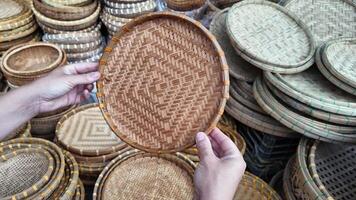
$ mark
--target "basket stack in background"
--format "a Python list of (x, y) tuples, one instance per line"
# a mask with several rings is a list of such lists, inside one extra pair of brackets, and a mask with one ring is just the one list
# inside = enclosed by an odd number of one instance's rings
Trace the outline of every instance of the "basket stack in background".
[(38, 31), (38, 26), (34, 18), (32, 10), (22, 1), (18, 0), (2, 0), (0, 3), (0, 58), (4, 54), (6, 50), (7, 50), (13, 46), (24, 43), (34, 41), (40, 41), (40, 35)]
[[(13, 47), (6, 52), (3, 57), (1, 63), (1, 70), (6, 78), (9, 86), (14, 89), (23, 85), (25, 85), (41, 77), (45, 76), (50, 72), (66, 64), (67, 60), (66, 53), (57, 46), (52, 44), (40, 42), (35, 42), (37, 43), (21, 44)], [(53, 139), (56, 125), (59, 119), (72, 108), (67, 107), (54, 111), (40, 114), (31, 120), (31, 132), (33, 136), (49, 139)]]
[(165, 5), (163, 6), (167, 7), (167, 10), (170, 11), (175, 12), (186, 15), (196, 20), (202, 20), (203, 17), (208, 7), (208, 5), (206, 2), (206, 0), (165, 0)]
[(98, 19), (101, 9), (101, 3), (97, 0), (63, 1), (49, 0), (33, 0), (32, 7), (38, 23), (45, 34), (42, 37), (43, 41), (52, 43), (58, 45), (67, 53), (68, 61), (70, 63), (85, 62), (97, 62), (100, 58), (104, 49), (106, 42), (101, 32), (101, 24)]
[(79, 164), (80, 177), (85, 185), (94, 185), (97, 178), (106, 165), (114, 158), (122, 155), (127, 151), (133, 149), (119, 139), (111, 130), (104, 118), (97, 104), (87, 104), (79, 107), (64, 115), (58, 123), (56, 131), (56, 136), (55, 140), (58, 145), (71, 153)]
[(111, 38), (122, 26), (123, 26), (134, 18), (151, 12), (155, 11), (157, 5), (155, 0), (133, 0), (125, 1), (107, 0), (103, 0), (103, 10), (100, 17), (107, 29)]
[(1, 162), (0, 167), (2, 171), (6, 171), (8, 173), (0, 175), (0, 179), (2, 184), (0, 195), (0, 198), (5, 199), (24, 199), (28, 198), (37, 199), (84, 199), (84, 188), (79, 178), (78, 166), (74, 158), (67, 152), (63, 151), (54, 144), (45, 140), (32, 138), (20, 138), (0, 143)]

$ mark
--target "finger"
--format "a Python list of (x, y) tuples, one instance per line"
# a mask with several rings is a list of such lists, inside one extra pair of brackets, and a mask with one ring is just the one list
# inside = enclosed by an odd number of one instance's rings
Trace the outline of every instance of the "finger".
[(82, 93), (77, 95), (76, 98), (75, 103), (73, 104), (78, 104), (82, 102), (83, 101), (84, 101), (90, 97), (90, 93), (89, 91), (85, 89)]
[(81, 74), (85, 73), (94, 72), (98, 70), (98, 63), (76, 63), (78, 64), (73, 64), (64, 66), (62, 69), (63, 73), (67, 75), (72, 75)]
[(90, 72), (90, 73), (75, 75), (68, 76), (64, 77), (65, 81), (69, 83), (73, 86), (75, 86), (85, 84), (91, 84), (98, 80), (100, 77), (100, 73), (98, 72)]
[(215, 140), (214, 140), (210, 138), (212, 137), (208, 136), (212, 145), (213, 151), (214, 152), (216, 156), (220, 158), (221, 154), (221, 150), (220, 147)]
[(215, 157), (210, 141), (208, 137), (205, 133), (201, 132), (199, 132), (196, 136), (196, 145), (197, 147), (200, 160), (204, 162), (213, 157)]
[(239, 155), (240, 154), (239, 151), (236, 146), (229, 137), (224, 134), (217, 128), (216, 128), (210, 133), (210, 137), (217, 143), (221, 150), (221, 152), (220, 152), (222, 157)]
[(92, 84), (88, 84), (85, 86), (85, 90), (86, 89), (90, 92), (94, 89), (94, 85)]

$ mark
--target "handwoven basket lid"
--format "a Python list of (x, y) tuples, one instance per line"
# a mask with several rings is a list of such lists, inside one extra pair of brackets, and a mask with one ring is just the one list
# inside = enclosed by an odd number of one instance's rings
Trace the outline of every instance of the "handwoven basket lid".
[(107, 174), (106, 179), (102, 182), (101, 199), (105, 200), (116, 199), (175, 199), (193, 199), (195, 194), (192, 176), (186, 169), (171, 161), (160, 157), (148, 156), (141, 156), (140, 154), (124, 161), (110, 170), (109, 174)]
[(265, 70), (263, 64), (272, 65), (276, 68), (280, 68), (285, 70), (299, 68), (311, 60), (315, 50), (314, 43), (310, 33), (302, 23), (284, 8), (274, 3), (262, 0), (248, 0), (236, 4), (229, 10), (226, 21), (227, 31), (231, 40), (240, 53), (245, 55), (250, 59), (262, 64), (257, 66)]
[(314, 154), (311, 155), (315, 162), (310, 164), (315, 164), (315, 167), (317, 174), (312, 174), (313, 176), (317, 176), (321, 181), (322, 185), (319, 186), (323, 187), (324, 186), (328, 193), (335, 199), (340, 199), (344, 200), (356, 198), (356, 192), (355, 188), (356, 180), (356, 145), (334, 144), (321, 142), (312, 147), (316, 147)]
[(356, 116), (356, 100), (355, 96), (341, 90), (329, 81), (318, 71), (317, 67), (314, 66), (309, 69), (300, 73), (291, 75), (274, 74), (270, 73), (264, 73), (267, 80), (280, 90), (292, 97), (310, 106), (337, 114), (341, 114), (351, 116)]
[(340, 80), (345, 82), (355, 88), (356, 88), (356, 38), (352, 39), (342, 39), (337, 40), (327, 43), (324, 49), (322, 57), (323, 57), (325, 67), (327, 67), (330, 72)]
[(61, 62), (63, 57), (63, 53), (60, 48), (54, 45), (45, 43), (39, 43), (34, 43), (20, 46), (17, 48), (15, 48), (10, 52), (3, 58), (3, 64), (5, 69), (11, 73), (20, 74), (37, 74), (42, 72), (46, 72), (57, 67)]
[(139, 149), (154, 152), (168, 152), (179, 151), (193, 145), (195, 134), (200, 131), (210, 132), (217, 123), (223, 111), (228, 95), (228, 68), (222, 50), (213, 36), (199, 23), (185, 16), (176, 14), (163, 12), (150, 14), (137, 18), (126, 25), (112, 38), (100, 62), (100, 71), (102, 76), (97, 85), (100, 105), (106, 119), (111, 127), (122, 140)]
[(124, 147), (124, 143), (117, 137), (106, 122), (97, 104), (90, 104), (83, 106), (79, 107), (68, 113), (61, 119), (57, 125), (56, 132), (56, 137), (59, 143), (67, 149), (72, 152), (80, 155), (95, 156), (107, 154), (115, 152)]
[(261, 74), (261, 70), (258, 68), (252, 65), (239, 56), (235, 51), (231, 44), (230, 40), (226, 31), (226, 18), (229, 8), (222, 10), (215, 14), (213, 19), (210, 25), (210, 30), (214, 35), (217, 39), (223, 50), (225, 54), (227, 62), (229, 66), (230, 74), (233, 77), (237, 79), (246, 81), (253, 82), (258, 75)]
[(287, 0), (282, 3), (287, 9), (296, 15), (302, 21), (303, 21), (310, 30), (317, 45), (320, 46), (321, 44), (330, 40), (345, 37), (356, 37), (356, 25), (355, 14), (356, 4), (354, 0)]
[(0, 3), (0, 22), (2, 21), (6, 21), (18, 16), (18, 15), (22, 14), (21, 13), (25, 8), (23, 3), (22, 5), (19, 1), (15, 0), (1, 0)]

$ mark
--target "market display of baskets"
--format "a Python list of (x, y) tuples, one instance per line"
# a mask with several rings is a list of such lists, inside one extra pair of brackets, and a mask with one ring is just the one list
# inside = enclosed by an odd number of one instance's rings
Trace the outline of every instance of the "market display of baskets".
[(7, 173), (0, 177), (2, 185), (0, 195), (2, 199), (23, 199), (28, 198), (39, 199), (75, 199), (75, 192), (80, 181), (79, 180), (78, 165), (72, 156), (66, 152), (64, 152), (56, 145), (46, 140), (31, 138), (19, 138), (0, 143), (1, 160), (0, 165), (1, 171), (6, 170)]
[(0, 3), (0, 57), (7, 50), (13, 46), (24, 43), (35, 41), (39, 41), (39, 37), (38, 26), (33, 16), (33, 12), (31, 10), (23, 1), (17, 0), (2, 0)]
[(90, 104), (86, 105), (80, 106), (66, 113), (59, 121), (56, 128), (56, 136), (55, 140), (58, 145), (71, 153), (78, 162), (81, 178), (86, 186), (90, 183), (94, 183), (97, 177), (104, 168), (106, 164), (116, 157), (131, 149), (128, 145), (120, 140), (111, 130), (107, 124), (97, 104)]

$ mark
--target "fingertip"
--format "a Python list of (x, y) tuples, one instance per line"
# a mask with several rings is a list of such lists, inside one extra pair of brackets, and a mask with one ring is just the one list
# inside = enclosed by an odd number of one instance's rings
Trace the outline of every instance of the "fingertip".
[(92, 72), (88, 74), (89, 77), (91, 81), (95, 82), (96, 81), (100, 78), (101, 75), (100, 72), (95, 71), (97, 72)]
[(195, 139), (197, 144), (198, 143), (204, 141), (206, 137), (206, 134), (202, 132), (199, 132), (197, 133)]

